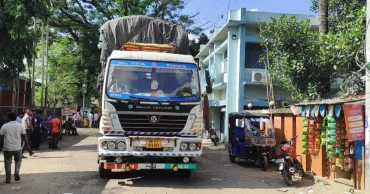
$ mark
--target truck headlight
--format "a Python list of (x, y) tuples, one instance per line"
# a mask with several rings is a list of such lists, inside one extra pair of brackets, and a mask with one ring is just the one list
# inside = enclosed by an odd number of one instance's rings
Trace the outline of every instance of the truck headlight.
[(116, 143), (112, 141), (107, 144), (108, 149), (113, 150), (116, 148)]
[(125, 142), (121, 142), (123, 141), (117, 143), (117, 148), (122, 151), (125, 150), (126, 150), (126, 146)]
[(108, 147), (107, 146), (107, 142), (106, 141), (102, 141), (101, 144), (102, 149), (107, 149)]
[(186, 150), (188, 148), (188, 144), (186, 143), (181, 143), (181, 147), (180, 145), (181, 150)]
[(196, 145), (195, 143), (190, 143), (189, 147), (191, 151), (192, 150), (195, 150), (197, 146)]

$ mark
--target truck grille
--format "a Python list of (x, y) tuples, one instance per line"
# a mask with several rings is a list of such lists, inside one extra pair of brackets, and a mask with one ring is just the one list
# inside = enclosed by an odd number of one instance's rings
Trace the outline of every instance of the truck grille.
[(131, 115), (121, 114), (120, 113), (119, 118), (122, 128), (126, 131), (130, 131), (151, 132), (181, 132), (185, 126), (187, 121), (188, 116), (163, 115)]

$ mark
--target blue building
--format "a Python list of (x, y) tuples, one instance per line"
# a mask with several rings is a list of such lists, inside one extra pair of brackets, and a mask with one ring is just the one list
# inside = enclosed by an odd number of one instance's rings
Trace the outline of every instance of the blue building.
[[(246, 11), (245, 7), (240, 9), (228, 11), (228, 20), (223, 27), (216, 27), (210, 35), (210, 41), (205, 45), (201, 45), (200, 51), (197, 57), (202, 68), (199, 76), (204, 77), (204, 70), (208, 69), (211, 73), (213, 92), (209, 97), (209, 102), (211, 109), (211, 113), (210, 117), (215, 129), (221, 133), (221, 140), (227, 140), (228, 129), (227, 124), (228, 119), (227, 115), (231, 112), (239, 112), (244, 110), (248, 110), (248, 103), (254, 109), (261, 109), (268, 108), (267, 93), (265, 81), (267, 76), (264, 63), (259, 63), (259, 56), (263, 53), (263, 49), (260, 44), (261, 40), (259, 36), (259, 22), (271, 22), (271, 17), (279, 19), (283, 14), (277, 13), (267, 13)], [(274, 93), (276, 101), (290, 101), (290, 95), (282, 89), (274, 87)], [(298, 21), (309, 19), (315, 27), (317, 25), (317, 17), (309, 15), (295, 15)], [(205, 81), (200, 88), (205, 89)], [(294, 15), (285, 14), (289, 17)]]

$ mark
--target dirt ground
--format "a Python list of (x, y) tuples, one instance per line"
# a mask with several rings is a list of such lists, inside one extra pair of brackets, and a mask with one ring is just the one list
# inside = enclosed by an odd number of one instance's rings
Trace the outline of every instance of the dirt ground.
[(179, 194), (183, 193), (190, 194), (210, 193), (214, 194), (221, 193), (246, 194), (250, 193), (257, 194), (263, 194), (286, 193), (293, 194), (314, 193), (337, 194), (349, 191), (350, 187), (329, 181), (329, 185), (324, 185), (321, 183), (315, 183), (313, 179), (306, 178), (290, 187), (286, 186), (281, 176), (272, 163), (270, 167), (265, 173), (252, 164), (241, 161), (234, 163), (230, 163), (227, 154), (226, 150), (204, 150), (203, 156), (197, 160), (201, 163), (198, 170), (194, 171), (191, 178), (187, 180), (178, 178), (175, 173), (168, 171), (140, 171), (128, 173), (116, 173), (109, 179), (101, 179), (98, 174), (97, 155), (96, 143), (99, 136), (98, 129), (79, 129), (80, 136), (64, 136), (60, 143), (61, 150), (49, 150), (44, 143), (40, 150), (33, 156), (23, 160), (20, 177), (22, 181), (9, 184), (2, 183), (5, 178), (3, 155), (0, 155), (0, 193), (44, 194), (65, 193), (99, 193), (156, 194), (169, 194), (174, 193)]

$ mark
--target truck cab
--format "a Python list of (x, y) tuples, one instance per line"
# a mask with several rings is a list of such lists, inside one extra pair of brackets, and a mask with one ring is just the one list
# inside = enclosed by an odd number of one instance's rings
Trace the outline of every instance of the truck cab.
[(122, 51), (114, 50), (107, 60), (105, 70), (102, 94), (102, 115), (99, 129), (102, 136), (98, 140), (98, 156), (99, 172), (101, 177), (108, 177), (112, 171), (123, 171), (142, 170), (165, 169), (177, 171), (181, 177), (188, 178), (198, 165), (195, 158), (202, 156), (202, 140), (199, 136), (202, 131), (202, 122), (203, 118), (200, 89), (199, 69), (192, 56), (169, 53), (158, 53), (142, 51)]

